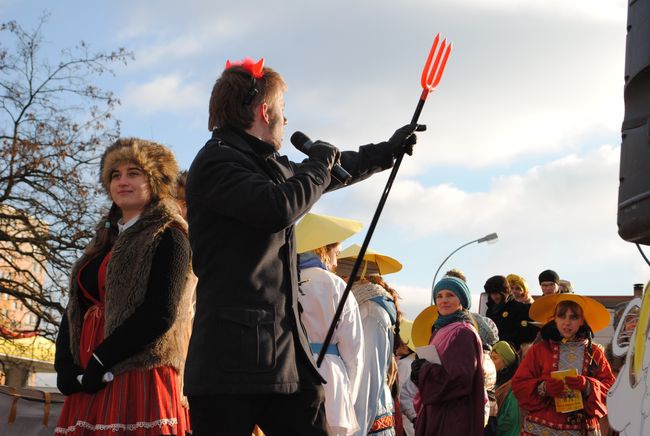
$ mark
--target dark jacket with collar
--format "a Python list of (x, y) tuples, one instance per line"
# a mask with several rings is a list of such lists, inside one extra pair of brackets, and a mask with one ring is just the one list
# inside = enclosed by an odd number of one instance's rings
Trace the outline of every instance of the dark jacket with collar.
[(524, 343), (533, 342), (539, 330), (537, 327), (530, 323), (529, 310), (530, 305), (524, 304), (516, 301), (511, 294), (502, 294), (504, 301), (498, 305), (490, 298), (488, 298), (486, 316), (492, 320), (497, 326), (499, 333), (499, 340), (510, 342), (518, 348)]
[[(294, 223), (311, 208), (324, 192), (337, 187), (331, 184), (329, 171), (323, 163), (307, 160), (302, 163), (295, 163), (275, 153), (272, 146), (240, 131), (222, 129), (214, 132), (213, 137), (198, 153), (189, 170), (186, 191), (194, 271), (198, 278), (196, 312), (185, 371), (185, 391), (188, 396), (227, 394), (290, 393), (298, 391), (301, 384), (313, 384), (322, 382), (313, 362), (307, 338), (299, 318), (297, 296), (298, 290), (297, 259), (295, 248)], [(375, 172), (392, 166), (393, 160), (390, 147), (385, 143), (360, 147), (359, 152), (342, 152), (341, 163), (358, 181)]]

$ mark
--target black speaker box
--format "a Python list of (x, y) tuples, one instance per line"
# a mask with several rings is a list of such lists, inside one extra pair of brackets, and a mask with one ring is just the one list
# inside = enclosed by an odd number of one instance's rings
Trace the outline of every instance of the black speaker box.
[(625, 85), (624, 89), (625, 113), (622, 129), (622, 137), (619, 181), (618, 214), (617, 219), (619, 235), (625, 240), (642, 244), (650, 245), (650, 0), (630, 0), (628, 6), (628, 17), (625, 66)]

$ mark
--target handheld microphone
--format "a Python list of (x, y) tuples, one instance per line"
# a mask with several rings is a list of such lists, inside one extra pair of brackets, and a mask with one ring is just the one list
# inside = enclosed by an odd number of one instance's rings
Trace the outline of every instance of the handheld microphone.
[[(294, 147), (305, 154), (309, 155), (309, 151), (314, 144), (314, 142), (306, 135), (300, 131), (296, 131), (291, 136), (290, 140)], [(334, 164), (331, 171), (331, 175), (339, 182), (344, 185), (348, 184), (352, 177), (343, 167), (338, 164)]]

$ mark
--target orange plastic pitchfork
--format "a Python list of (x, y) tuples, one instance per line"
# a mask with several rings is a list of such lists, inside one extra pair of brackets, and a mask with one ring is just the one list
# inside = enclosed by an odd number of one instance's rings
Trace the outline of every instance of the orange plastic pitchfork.
[[(317, 362), (319, 368), (331, 342), (334, 332), (353, 284), (358, 273), (372, 236), (403, 158), (404, 149), (397, 156), (390, 175), (358, 255), (353, 266), (350, 277), (342, 296), (320, 351)], [(421, 82), (423, 90), (411, 122), (414, 130), (427, 97), (438, 85), (442, 77), (448, 59), (451, 52), (451, 44), (444, 40), (439, 45), (440, 33), (435, 38), (424, 68)]]
[(428, 96), (439, 84), (445, 69), (453, 45), (445, 39), (440, 44), (440, 34), (438, 33), (435, 38), (423, 70), (421, 78), (421, 85), (423, 89), (422, 93), (412, 120), (410, 124), (416, 124), (421, 111)]

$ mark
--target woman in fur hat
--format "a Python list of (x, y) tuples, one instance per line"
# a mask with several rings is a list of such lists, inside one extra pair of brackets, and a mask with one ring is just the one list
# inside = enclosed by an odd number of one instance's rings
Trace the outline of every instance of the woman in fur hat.
[(599, 420), (607, 414), (606, 400), (608, 392), (616, 379), (601, 347), (592, 343), (593, 332), (601, 330), (609, 325), (609, 313), (605, 307), (594, 299), (573, 294), (551, 294), (538, 298), (531, 308), (530, 315), (535, 321), (544, 323), (541, 333), (542, 340), (531, 347), (514, 376), (511, 385), (520, 407), (528, 411), (523, 423), (522, 435), (563, 434), (572, 435), (600, 435)]
[(119, 140), (107, 149), (101, 160), (101, 181), (112, 201), (111, 211), (98, 223), (96, 235), (72, 269), (69, 300), (57, 339), (55, 365), (58, 387), (67, 397), (56, 430), (56, 434), (131, 434), (144, 436), (165, 434), (184, 435), (189, 429), (187, 410), (181, 406), (181, 375), (187, 349), (186, 332), (189, 326), (192, 279), (187, 229), (174, 198), (178, 167), (173, 154), (167, 147), (151, 142), (133, 138)]

